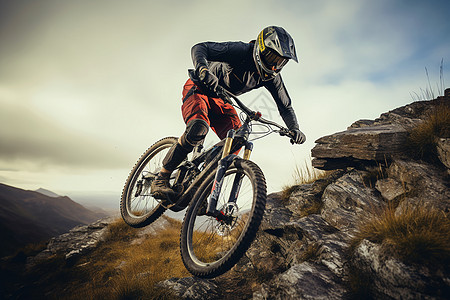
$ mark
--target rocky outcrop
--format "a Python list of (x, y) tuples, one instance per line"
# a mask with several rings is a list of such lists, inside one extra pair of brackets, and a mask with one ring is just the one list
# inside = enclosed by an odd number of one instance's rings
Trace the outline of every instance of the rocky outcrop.
[[(351, 298), (354, 293), (351, 286), (354, 275), (350, 273), (358, 270), (362, 277), (369, 278), (369, 291), (363, 296), (384, 299), (443, 299), (449, 290), (450, 274), (447, 267), (435, 268), (406, 264), (388, 253), (384, 246), (363, 240), (353, 253), (349, 253), (349, 243), (361, 222), (388, 205), (397, 205), (396, 213), (400, 213), (408, 207), (420, 205), (432, 207), (448, 214), (450, 197), (448, 178), (442, 165), (435, 165), (421, 161), (413, 161), (404, 154), (403, 149), (409, 129), (421, 123), (430, 111), (443, 104), (449, 105), (449, 99), (443, 97), (437, 100), (415, 103), (382, 115), (379, 119), (372, 121), (365, 120), (354, 123), (348, 130), (319, 139), (312, 153), (315, 158), (314, 165), (325, 170), (340, 168), (341, 172), (336, 174), (334, 179), (324, 187), (323, 192), (317, 192), (311, 201), (323, 203), (319, 213), (296, 219), (291, 217), (300, 213), (291, 210), (298, 204), (304, 207), (305, 197), (293, 193), (286, 203), (275, 205), (281, 207), (272, 209), (273, 194), (266, 213), (264, 237), (257, 240), (247, 254), (253, 261), (269, 261), (272, 256), (283, 272), (277, 272), (269, 283), (265, 283), (253, 294), (256, 299), (340, 299), (344, 296)], [(280, 247), (268, 254), (263, 252), (274, 248), (266, 245), (275, 241)], [(315, 256), (307, 258), (306, 254), (313, 246), (316, 250)], [(450, 158), (441, 150), (441, 160), (444, 164)], [(299, 188), (303, 195), (309, 195), (304, 185)], [(290, 232), (290, 238), (297, 233), (298, 239), (290, 239), (285, 231)]]
[(338, 278), (324, 266), (319, 264), (314, 264), (307, 262), (301, 264), (297, 264), (290, 268), (285, 272), (276, 277), (269, 285), (263, 283), (259, 291), (255, 292), (253, 299), (324, 299), (342, 299), (345, 294), (345, 288), (339, 284), (335, 284)]
[(158, 284), (158, 287), (169, 289), (178, 297), (185, 299), (197, 299), (201, 300), (216, 299), (221, 299), (222, 295), (218, 286), (214, 282), (210, 280), (206, 280), (190, 277), (186, 278), (174, 278), (166, 280)]
[(46, 249), (41, 252), (37, 255), (32, 257), (29, 257), (27, 263), (28, 267), (34, 266), (37, 262), (45, 260), (56, 254), (60, 254), (64, 256), (66, 260), (70, 260), (82, 255), (95, 248), (100, 241), (103, 241), (108, 231), (108, 225), (113, 222), (116, 218), (108, 217), (107, 218), (101, 219), (89, 225), (78, 226), (69, 231), (69, 232), (53, 238), (49, 242)]
[[(312, 150), (313, 162), (313, 166), (320, 169), (331, 170), (350, 166), (364, 168), (368, 165), (372, 164), (389, 162), (396, 157), (401, 157), (407, 149), (404, 146), (410, 130), (421, 123), (436, 109), (443, 106), (449, 106), (450, 99), (449, 95), (429, 101), (419, 101), (383, 114), (375, 120), (360, 120), (354, 123), (345, 131), (326, 136), (321, 138), (316, 141), (316, 145)], [(439, 150), (443, 155), (442, 159), (444, 159), (448, 150), (448, 143), (444, 139), (441, 143)]]
[(433, 274), (433, 271), (425, 266), (421, 267), (413, 266), (406, 264), (399, 260), (391, 256), (387, 255), (383, 245), (376, 244), (364, 239), (357, 248), (353, 257), (353, 265), (357, 265), (360, 272), (363, 272), (371, 281), (370, 288), (373, 297), (377, 299), (443, 299), (448, 296), (449, 288), (448, 277), (446, 278), (441, 275)]
[[(350, 247), (361, 223), (389, 206), (395, 206), (397, 215), (412, 205), (432, 207), (448, 215), (450, 197), (448, 177), (448, 142), (440, 141), (438, 150), (442, 165), (412, 160), (404, 150), (404, 146), (410, 130), (422, 122), (437, 107), (450, 104), (449, 96), (430, 101), (416, 102), (384, 114), (375, 120), (361, 120), (351, 125), (348, 130), (321, 138), (312, 152), (315, 167), (331, 171), (326, 178), (295, 187), (289, 197), (283, 198), (282, 193), (275, 193), (268, 196), (265, 214), (257, 237), (243, 259), (232, 269), (232, 276), (250, 277), (258, 273), (263, 280), (252, 287), (252, 298), (257, 299), (374, 299), (445, 299), (450, 291), (450, 272), (448, 266), (428, 266), (406, 263), (393, 255), (386, 245), (364, 240)], [(222, 277), (208, 281), (192, 278), (186, 283), (186, 279), (172, 279), (161, 284), (167, 287), (172, 287), (181, 298), (190, 299), (188, 291), (207, 291), (208, 299), (219, 299), (225, 297), (220, 292)]]
[(408, 133), (406, 129), (399, 125), (393, 124), (388, 125), (366, 126), (358, 128), (350, 128), (346, 131), (323, 137), (316, 141), (317, 145), (312, 150), (312, 156), (314, 157), (313, 166), (317, 168), (328, 170), (350, 166), (360, 166), (392, 159), (395, 156), (400, 154), (404, 151), (403, 146), (406, 140)]
[(450, 168), (450, 138), (440, 138), (437, 144), (437, 151), (440, 161), (448, 168)]
[[(109, 225), (116, 221), (119, 218), (115, 216), (101, 219), (89, 225), (77, 226), (66, 233), (53, 238), (49, 242), (46, 248), (35, 256), (28, 257), (27, 262), (28, 269), (32, 267), (37, 263), (45, 260), (57, 254), (63, 256), (67, 262), (74, 261), (82, 255), (84, 255), (96, 248), (100, 242), (104, 241), (108, 237), (109, 231)], [(160, 218), (149, 226), (137, 230), (135, 236), (130, 242), (131, 244), (138, 245), (144, 241), (149, 235), (155, 234), (159, 231), (169, 226), (169, 221), (165, 218)]]

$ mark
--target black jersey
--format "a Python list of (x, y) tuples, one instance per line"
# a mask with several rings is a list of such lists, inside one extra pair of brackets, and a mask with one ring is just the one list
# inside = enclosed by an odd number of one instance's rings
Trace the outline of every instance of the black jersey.
[(223, 86), (235, 95), (240, 95), (247, 92), (264, 86), (271, 94), (276, 104), (280, 114), (289, 129), (299, 129), (295, 113), (291, 105), (291, 100), (287, 92), (280, 74), (267, 81), (263, 81), (257, 71), (253, 57), (253, 53), (254, 41), (249, 43), (239, 42), (224, 42), (220, 43), (214, 42), (206, 42), (197, 44), (192, 47), (191, 53), (194, 66), (198, 70), (200, 66), (207, 66), (210, 72), (216, 75), (219, 80), (219, 84)]

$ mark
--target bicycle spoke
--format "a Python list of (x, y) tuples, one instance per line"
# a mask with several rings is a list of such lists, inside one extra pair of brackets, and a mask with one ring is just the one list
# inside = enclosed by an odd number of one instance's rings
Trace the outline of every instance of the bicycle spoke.
[(152, 196), (150, 188), (152, 183), (162, 166), (162, 162), (168, 151), (176, 141), (176, 138), (166, 138), (157, 142), (145, 152), (132, 170), (128, 178), (122, 194), (121, 205), (121, 210), (122, 216), (127, 224), (136, 227), (144, 226), (152, 222), (163, 213), (165, 209), (160, 205), (160, 201), (156, 199)]
[[(226, 214), (229, 206), (235, 220), (230, 224), (226, 224), (211, 217), (201, 216), (197, 216), (193, 226), (192, 248), (197, 259), (203, 263), (210, 263), (215, 261), (226, 255), (233, 246), (244, 230), (246, 222), (245, 210), (251, 210), (253, 199), (253, 186), (248, 177), (243, 176), (238, 198), (235, 203), (229, 203), (230, 196), (237, 175), (241, 176), (241, 173), (235, 171), (227, 174), (224, 179), (218, 203), (217, 209), (221, 210)], [(212, 187), (208, 186), (207, 190)]]

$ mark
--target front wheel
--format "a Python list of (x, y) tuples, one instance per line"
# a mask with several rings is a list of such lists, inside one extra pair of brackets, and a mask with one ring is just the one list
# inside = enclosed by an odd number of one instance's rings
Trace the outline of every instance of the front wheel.
[(182, 226), (180, 246), (183, 263), (190, 273), (197, 277), (212, 278), (221, 275), (233, 267), (246, 251), (255, 237), (263, 216), (266, 200), (266, 185), (263, 173), (255, 163), (247, 160), (236, 159), (226, 172), (219, 198), (217, 208), (226, 216), (225, 220), (219, 221), (216, 218), (204, 215), (204, 208), (213, 186), (216, 173), (211, 173), (201, 185), (192, 200), (184, 218)]
[(129, 225), (136, 228), (148, 225), (154, 221), (163, 214), (166, 208), (161, 205), (159, 200), (155, 199), (152, 195), (150, 189), (151, 184), (158, 174), (162, 167), (162, 162), (170, 148), (177, 142), (177, 138), (173, 137), (167, 137), (157, 142), (148, 149), (140, 158), (130, 173), (124, 187), (121, 198), (120, 209), (123, 220)]

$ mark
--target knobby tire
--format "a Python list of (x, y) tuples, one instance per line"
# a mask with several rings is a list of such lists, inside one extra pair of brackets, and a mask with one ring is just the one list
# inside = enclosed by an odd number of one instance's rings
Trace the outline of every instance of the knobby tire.
[(146, 184), (142, 187), (143, 191), (139, 197), (135, 197), (134, 194), (137, 188), (138, 181), (142, 179), (143, 174), (160, 172), (158, 171), (162, 166), (162, 159), (170, 147), (177, 142), (177, 138), (173, 137), (167, 137), (160, 140), (147, 149), (137, 162), (131, 171), (127, 179), (123, 189), (120, 204), (120, 209), (123, 220), (129, 225), (136, 228), (144, 227), (150, 224), (160, 217), (165, 212), (166, 208), (161, 205), (159, 201), (153, 198), (150, 194), (150, 186), (149, 182), (144, 181)]
[[(236, 204), (224, 204), (232, 210), (239, 211), (241, 196), (247, 208), (241, 207), (241, 212), (236, 214), (236, 220), (234, 224), (227, 227), (221, 225), (215, 218), (198, 215), (204, 203), (210, 194), (215, 177), (215, 171), (211, 173), (200, 186), (193, 198), (189, 206), (183, 221), (180, 239), (180, 249), (183, 262), (188, 271), (195, 276), (203, 278), (212, 278), (220, 275), (231, 269), (245, 253), (254, 239), (259, 228), (264, 212), (266, 200), (266, 183), (263, 173), (257, 165), (249, 160), (236, 159), (228, 169), (225, 178), (229, 175), (232, 183), (231, 175), (244, 174), (243, 189), (252, 189), (245, 195), (239, 195)], [(220, 194), (224, 193), (224, 185)], [(229, 198), (226, 194), (223, 199)], [(213, 256), (206, 258), (202, 256)]]

